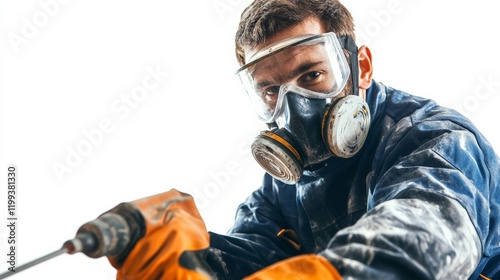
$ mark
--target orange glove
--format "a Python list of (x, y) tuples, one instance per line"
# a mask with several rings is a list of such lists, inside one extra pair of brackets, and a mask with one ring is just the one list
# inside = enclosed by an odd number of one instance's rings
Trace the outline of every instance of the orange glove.
[(314, 280), (318, 279), (325, 280), (341, 280), (342, 278), (336, 269), (323, 257), (313, 254), (310, 254), (293, 257), (272, 265), (257, 272), (243, 279), (246, 280), (273, 280), (277, 279), (284, 280)]
[(140, 210), (146, 221), (146, 232), (144, 237), (140, 239), (122, 264), (118, 264), (114, 260), (110, 259), (111, 264), (118, 269), (117, 280), (147, 280), (152, 279), (156, 280), (167, 279), (171, 280), (180, 279), (205, 280), (210, 279), (210, 268), (205, 262), (203, 256), (203, 250), (209, 248), (209, 234), (191, 196), (174, 190), (160, 195), (154, 196), (133, 202)]

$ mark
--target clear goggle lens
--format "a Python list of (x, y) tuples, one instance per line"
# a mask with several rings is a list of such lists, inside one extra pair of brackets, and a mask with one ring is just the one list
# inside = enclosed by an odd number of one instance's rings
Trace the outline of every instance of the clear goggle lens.
[(349, 67), (341, 46), (335, 34), (331, 32), (323, 34), (304, 36), (290, 38), (272, 45), (256, 53), (251, 57), (249, 62), (238, 70), (237, 74), (244, 87), (259, 118), (266, 123), (273, 122), (282, 114), (285, 96), (289, 91), (309, 98), (322, 99), (335, 97), (341, 92), (348, 80), (350, 73)]

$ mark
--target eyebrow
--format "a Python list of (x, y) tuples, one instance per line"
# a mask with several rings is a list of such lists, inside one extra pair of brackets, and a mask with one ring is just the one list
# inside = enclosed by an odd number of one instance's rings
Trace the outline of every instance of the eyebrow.
[[(325, 62), (326, 61), (318, 61), (316, 62), (306, 62), (296, 68), (287, 75), (287, 78), (296, 76), (301, 73), (303, 73), (316, 66)], [(266, 80), (263, 81), (258, 83), (256, 87), (259, 90), (264, 87), (272, 84), (272, 81)]]

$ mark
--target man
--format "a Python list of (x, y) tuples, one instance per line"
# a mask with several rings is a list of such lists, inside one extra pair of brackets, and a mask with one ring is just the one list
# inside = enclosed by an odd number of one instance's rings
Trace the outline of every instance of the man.
[[(283, 0), (256, 0), (243, 12), (236, 36), (236, 54), (241, 67), (237, 72), (260, 118), (268, 125), (269, 129), (258, 136), (252, 146), (254, 157), (267, 172), (260, 187), (239, 207), (234, 225), (226, 235), (212, 233), (183, 235), (183, 227), (189, 228), (192, 223), (177, 227), (174, 234), (167, 224), (157, 233), (146, 236), (136, 246), (118, 273), (120, 279), (173, 279), (187, 276), (176, 272), (186, 268), (216, 279), (404, 279), (500, 279), (500, 172), (499, 159), (489, 144), (471, 122), (455, 111), (439, 106), (435, 102), (396, 90), (372, 79), (372, 57), (368, 47), (354, 45), (354, 22), (348, 10), (336, 0), (287, 1)], [(205, 240), (205, 245), (178, 247), (182, 240), (196, 239)], [(186, 216), (201, 219), (195, 211)], [(175, 212), (180, 221), (186, 212)], [(149, 240), (166, 240), (159, 245)]]

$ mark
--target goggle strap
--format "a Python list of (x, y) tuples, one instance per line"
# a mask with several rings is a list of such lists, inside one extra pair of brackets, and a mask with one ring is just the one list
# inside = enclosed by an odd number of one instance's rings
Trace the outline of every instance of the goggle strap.
[(359, 82), (359, 76), (358, 55), (357, 48), (356, 44), (352, 38), (353, 37), (347, 36), (341, 36), (337, 38), (339, 38), (339, 42), (342, 47), (349, 52), (350, 56), (351, 73), (353, 88), (353, 94), (355, 95), (359, 95), (359, 86), (358, 88)]

